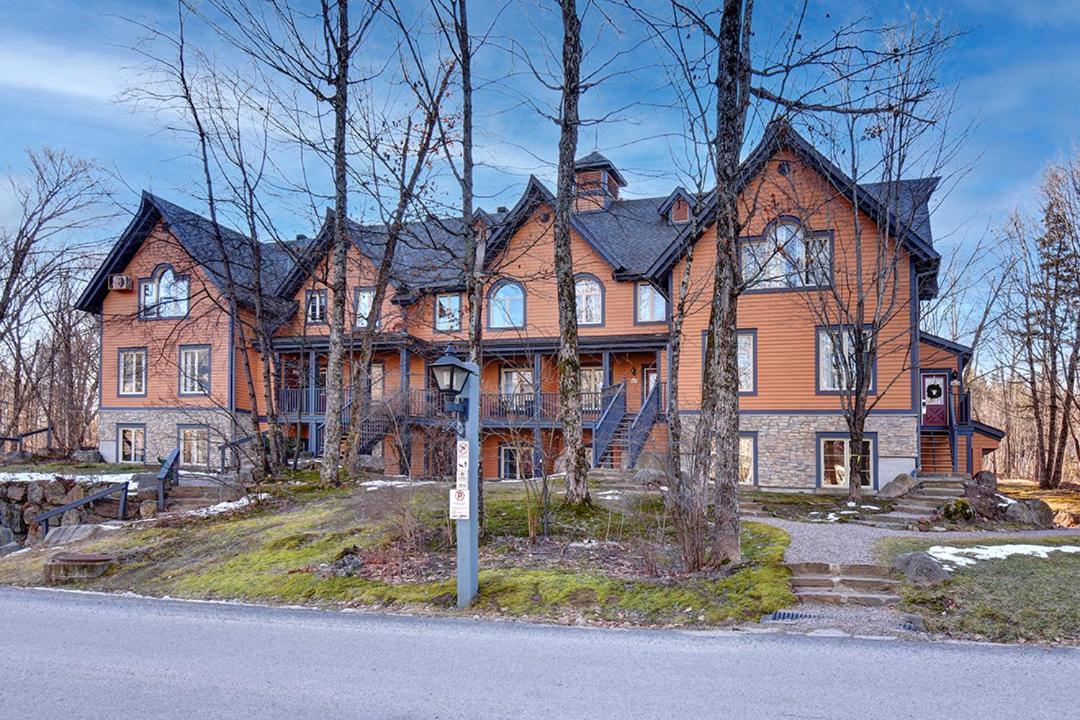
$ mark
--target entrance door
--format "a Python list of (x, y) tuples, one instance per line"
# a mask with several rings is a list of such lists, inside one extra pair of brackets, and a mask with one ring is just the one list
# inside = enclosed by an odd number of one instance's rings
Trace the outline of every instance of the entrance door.
[(948, 422), (948, 387), (947, 376), (943, 374), (924, 374), (922, 379), (923, 385), (923, 413), (922, 424), (929, 426), (946, 426)]

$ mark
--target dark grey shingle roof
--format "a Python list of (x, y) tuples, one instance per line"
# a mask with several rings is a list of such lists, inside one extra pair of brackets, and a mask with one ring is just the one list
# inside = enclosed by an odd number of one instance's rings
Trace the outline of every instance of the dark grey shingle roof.
[(612, 202), (606, 210), (579, 213), (575, 215), (576, 222), (604, 248), (603, 252), (615, 261), (616, 269), (635, 274), (644, 273), (666, 248), (673, 243), (684, 226), (670, 224), (658, 211), (668, 197), (620, 200)]
[(938, 177), (899, 180), (898, 182), (864, 183), (859, 186), (872, 195), (880, 203), (888, 208), (899, 222), (907, 224), (913, 232), (928, 244), (932, 245), (933, 241), (930, 218), (929, 199), (941, 181)]

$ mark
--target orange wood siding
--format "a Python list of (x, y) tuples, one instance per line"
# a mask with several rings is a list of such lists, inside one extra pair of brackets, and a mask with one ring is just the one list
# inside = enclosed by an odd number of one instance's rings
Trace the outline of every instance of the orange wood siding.
[[(749, 292), (739, 298), (738, 328), (757, 330), (757, 395), (740, 397), (741, 409), (782, 410), (840, 409), (840, 399), (834, 395), (818, 395), (816, 379), (816, 328), (820, 318), (820, 291)], [(851, 298), (855, 265), (855, 226), (851, 204), (817, 174), (790, 156), (779, 154), (744, 193), (742, 205), (748, 219), (744, 237), (759, 236), (770, 222), (786, 214), (800, 217), (809, 230), (833, 230), (834, 283)], [(882, 397), (875, 407), (882, 409), (902, 409), (912, 407), (910, 356), (910, 266), (905, 254), (896, 271), (897, 299), (888, 310), (879, 341), (876, 387)], [(684, 347), (679, 376), (682, 407), (695, 407), (700, 403), (703, 347), (702, 336), (708, 325), (713, 270), (717, 258), (714, 226), (697, 242), (687, 297), (690, 309), (685, 322)], [(862, 215), (864, 268), (873, 268), (876, 229), (869, 216)], [(776, 168), (779, 160), (788, 160), (794, 167), (789, 177), (780, 176)], [(678, 262), (673, 273), (673, 285), (678, 289), (684, 270), (684, 261)]]
[[(106, 407), (187, 407), (226, 408), (228, 403), (230, 322), (222, 295), (170, 233), (159, 223), (123, 271), (135, 280), (135, 287), (129, 291), (109, 291), (104, 298), (102, 308), (102, 405)], [(160, 264), (171, 264), (176, 272), (189, 276), (189, 313), (184, 319), (138, 320), (138, 279), (149, 277)], [(209, 345), (211, 349), (211, 393), (206, 396), (179, 395), (179, 354), (181, 345)], [(120, 348), (147, 347), (146, 396), (119, 396), (118, 361)]]

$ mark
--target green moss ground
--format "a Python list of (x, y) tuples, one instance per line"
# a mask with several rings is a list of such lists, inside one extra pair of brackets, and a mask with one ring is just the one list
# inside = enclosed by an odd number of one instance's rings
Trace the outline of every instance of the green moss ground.
[[(440, 485), (406, 493), (393, 491), (328, 490), (293, 484), (280, 487), (279, 496), (239, 517), (192, 520), (165, 526), (128, 529), (78, 549), (112, 553), (120, 558), (120, 569), (95, 581), (79, 584), (79, 588), (200, 599), (228, 599), (270, 603), (376, 607), (454, 614), (454, 580), (447, 572), (435, 573), (436, 579), (404, 582), (362, 577), (324, 577), (312, 569), (355, 547), (370, 549), (392, 547), (402, 533), (402, 513), (418, 519), (426, 548), (446, 565), (453, 555), (446, 542), (445, 491)], [(781, 529), (747, 522), (742, 536), (744, 563), (725, 576), (657, 578), (608, 574), (603, 563), (533, 563), (507, 548), (494, 561), (491, 549), (483, 558), (479, 598), (469, 613), (573, 622), (579, 620), (654, 625), (707, 625), (754, 619), (794, 603), (782, 557), (790, 538)], [(555, 503), (552, 521), (553, 534), (559, 542), (589, 539), (628, 541), (635, 534), (664, 529), (661, 503), (648, 499), (629, 508), (594, 507), (577, 511)], [(488, 535), (491, 541), (528, 537), (528, 521), (520, 488), (488, 491)], [(39, 585), (44, 553), (30, 552), (0, 561), (0, 583)]]
[[(1080, 643), (1080, 554), (1052, 553), (1045, 559), (1027, 556), (1015, 556), (1003, 559), (982, 561), (955, 571), (952, 580), (941, 585), (926, 589), (905, 585), (902, 594), (902, 607), (921, 614), (931, 631), (969, 639), (984, 639), (999, 642), (1019, 642)], [(1080, 544), (1080, 537), (1039, 538), (1013, 536), (956, 541), (939, 538), (936, 542), (917, 539), (891, 539), (878, 547), (882, 557), (887, 560), (904, 552), (925, 549), (936, 544), (963, 546), (1021, 543), (1047, 545)]]

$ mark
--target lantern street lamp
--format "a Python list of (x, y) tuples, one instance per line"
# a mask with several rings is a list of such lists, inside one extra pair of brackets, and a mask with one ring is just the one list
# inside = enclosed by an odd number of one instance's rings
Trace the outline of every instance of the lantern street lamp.
[(431, 365), (437, 388), (446, 399), (445, 408), (457, 414), (456, 473), (455, 487), (449, 491), (450, 518), (456, 521), (457, 559), (457, 599), (459, 607), (467, 607), (476, 596), (478, 589), (478, 516), (479, 400), (480, 379), (478, 366), (474, 363), (461, 361), (448, 346), (446, 353)]

